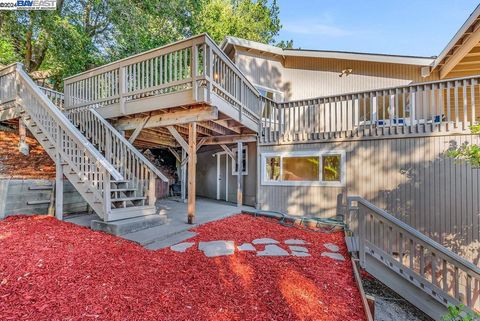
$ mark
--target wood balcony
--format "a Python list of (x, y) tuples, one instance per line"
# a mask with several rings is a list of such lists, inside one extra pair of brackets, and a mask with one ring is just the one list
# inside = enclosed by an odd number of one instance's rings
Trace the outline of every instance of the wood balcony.
[[(188, 39), (117, 61), (65, 79), (65, 112), (71, 112), (87, 108), (95, 108), (98, 113), (106, 118), (113, 118), (118, 129), (127, 131), (126, 136), (133, 134), (131, 131), (141, 126), (145, 129), (141, 134), (139, 140), (143, 137), (145, 144), (171, 146), (176, 145), (165, 126), (175, 126), (179, 134), (187, 134), (187, 123), (194, 121), (199, 125), (199, 137), (222, 136), (240, 136), (244, 134), (256, 134), (260, 128), (261, 98), (258, 92), (220, 48), (205, 33)], [(157, 138), (148, 142), (147, 136)]]

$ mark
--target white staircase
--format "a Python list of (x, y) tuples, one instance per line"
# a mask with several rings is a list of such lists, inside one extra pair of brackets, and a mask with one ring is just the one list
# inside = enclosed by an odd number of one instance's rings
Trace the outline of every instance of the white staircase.
[[(63, 100), (60, 93), (49, 91), (38, 87), (23, 69), (21, 64), (14, 64), (0, 70), (0, 106), (5, 103), (14, 101), (19, 115), (29, 130), (61, 169), (66, 177), (103, 221), (111, 221), (147, 215), (155, 214), (155, 182), (157, 177), (168, 183), (167, 178), (160, 172), (106, 121), (94, 111), (86, 109), (65, 115), (59, 108)], [(56, 106), (48, 97), (55, 97)]]

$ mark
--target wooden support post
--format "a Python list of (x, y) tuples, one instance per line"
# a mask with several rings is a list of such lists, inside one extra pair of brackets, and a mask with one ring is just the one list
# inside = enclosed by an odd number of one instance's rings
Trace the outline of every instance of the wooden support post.
[(59, 220), (63, 220), (63, 168), (61, 156), (60, 152), (63, 148), (62, 139), (62, 130), (60, 126), (57, 126), (57, 132), (56, 153), (56, 157), (55, 161), (56, 165), (56, 169), (55, 192), (55, 217)]
[(195, 217), (196, 185), (196, 147), (197, 141), (196, 124), (197, 123), (193, 122), (188, 125), (189, 131), (189, 137), (188, 152), (189, 156), (188, 167), (188, 224), (195, 224)]
[(243, 143), (238, 141), (237, 146), (237, 160), (236, 158), (238, 171), (237, 180), (237, 207), (241, 207), (242, 206), (243, 198)]
[(186, 203), (186, 176), (187, 170), (186, 166), (187, 166), (185, 161), (187, 157), (187, 152), (183, 149), (182, 149), (181, 168), (181, 173), (180, 177), (181, 185), (181, 198), (182, 202)]
[(26, 142), (26, 128), (25, 124), (21, 118), (19, 120), (19, 150), (22, 154), (27, 155), (29, 154), (29, 146)]

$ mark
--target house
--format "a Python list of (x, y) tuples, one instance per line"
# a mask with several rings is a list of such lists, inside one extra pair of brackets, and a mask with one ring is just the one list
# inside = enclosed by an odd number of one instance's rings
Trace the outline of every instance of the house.
[[(477, 8), (438, 57), (422, 57), (316, 50), (285, 49), (228, 36), (219, 47), (205, 33), (74, 75), (64, 80), (65, 94), (38, 87), (17, 63), (0, 70), (0, 121), (20, 118), (20, 130), (28, 129), (56, 162), (56, 205), (58, 218), (62, 219), (63, 179), (64, 175), (103, 221), (108, 222), (156, 214), (155, 203), (169, 180), (139, 152), (137, 148), (166, 148), (176, 157), (180, 165), (181, 197), (188, 203), (188, 222), (194, 223), (196, 196), (254, 206), (261, 210), (278, 211), (300, 216), (329, 217), (339, 216), (351, 221), (350, 196), (361, 196), (365, 211), (385, 212), (401, 221), (388, 221), (391, 234), (397, 228), (403, 231), (388, 238), (390, 243), (400, 238), (402, 245), (379, 257), (401, 253), (403, 265), (403, 236), (412, 234), (410, 244), (419, 239), (419, 231), (431, 239), (419, 242), (421, 287), (425, 289), (425, 249), (430, 249), (429, 273), (432, 286), (429, 294), (443, 304), (461, 302), (478, 309), (478, 268), (445, 250), (438, 252), (434, 240), (478, 265), (480, 228), (479, 171), (466, 164), (456, 162), (444, 156), (446, 150), (467, 143), (480, 144), (479, 137), (471, 134), (469, 127), (480, 120), (480, 7)], [(433, 279), (440, 262), (444, 268), (443, 288)], [(447, 264), (454, 264), (452, 277), (447, 277)], [(459, 275), (465, 275), (467, 282), (459, 288)], [(383, 230), (382, 243), (389, 233)], [(416, 252), (410, 247), (410, 258)]]

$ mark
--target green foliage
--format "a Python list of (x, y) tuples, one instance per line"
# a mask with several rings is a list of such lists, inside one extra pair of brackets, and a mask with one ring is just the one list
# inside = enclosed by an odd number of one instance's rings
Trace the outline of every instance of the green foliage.
[(279, 17), (279, 8), (275, 0), (269, 5), (267, 0), (259, 0), (255, 1), (251, 0), (201, 0), (201, 4), (198, 13), (194, 18), (194, 23), (197, 32), (206, 32), (218, 43), (222, 41), (226, 36), (230, 35), (266, 43), (272, 43), (281, 28)]
[(293, 40), (289, 40), (285, 41), (286, 40), (281, 40), (275, 44), (276, 46), (281, 48), (284, 49), (293, 49)]
[(442, 317), (442, 320), (447, 321), (476, 321), (480, 320), (480, 314), (472, 312), (468, 313), (464, 310), (466, 310), (464, 305), (456, 306), (450, 305), (448, 308), (448, 313)]
[(204, 32), (209, 33), (215, 41), (221, 42), (226, 35), (231, 35), (272, 44), (281, 27), (279, 19), (279, 8), (275, 0), (157, 0), (141, 1), (119, 0), (112, 1), (104, 0), (57, 0), (57, 11), (20, 11), (2, 12), (0, 19), (0, 64), (8, 64), (18, 61), (23, 62), (28, 72), (49, 71), (51, 84), (60, 90), (63, 78), (102, 64), (106, 63)]
[[(446, 153), (448, 157), (468, 162), (471, 166), (476, 168), (480, 167), (480, 146), (473, 144), (469, 144), (465, 143), (459, 147), (448, 150)], [(471, 126), (472, 133), (476, 134), (480, 134), (480, 125)]]

